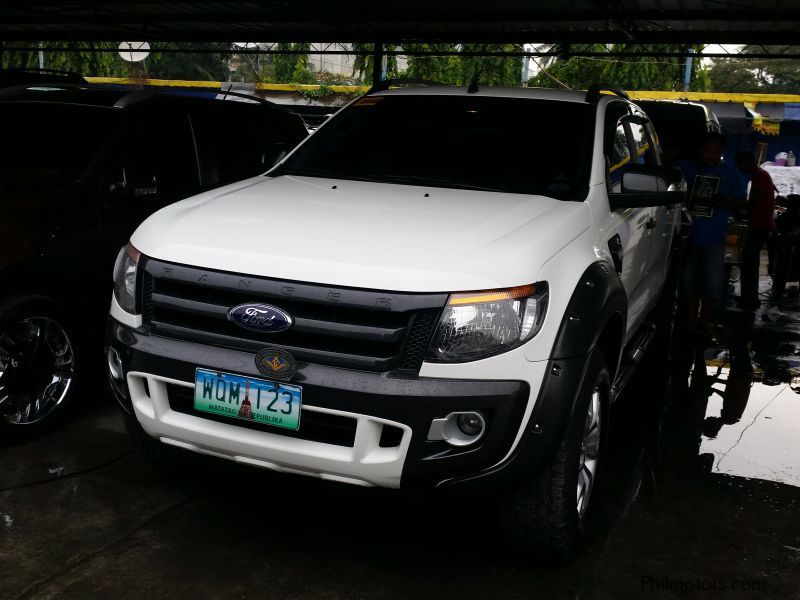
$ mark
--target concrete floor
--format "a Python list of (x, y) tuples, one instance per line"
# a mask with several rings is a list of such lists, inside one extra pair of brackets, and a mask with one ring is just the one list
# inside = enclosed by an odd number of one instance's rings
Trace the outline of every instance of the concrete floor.
[(800, 437), (800, 370), (800, 306), (796, 300), (764, 307), (753, 316), (730, 309), (720, 316), (719, 343), (704, 353), (710, 377), (679, 375), (668, 420), (666, 460), (653, 477), (638, 449), (643, 441), (630, 431), (603, 496), (601, 530), (582, 555), (566, 565), (542, 564), (514, 552), (497, 533), (495, 504), (489, 499), (431, 496), (358, 488), (269, 473), (191, 456), (170, 473), (153, 468), (129, 449), (116, 409), (103, 390), (62, 428), (34, 441), (0, 450), (0, 598), (174, 597), (179, 598), (530, 598), (563, 599), (612, 598), (800, 598)]

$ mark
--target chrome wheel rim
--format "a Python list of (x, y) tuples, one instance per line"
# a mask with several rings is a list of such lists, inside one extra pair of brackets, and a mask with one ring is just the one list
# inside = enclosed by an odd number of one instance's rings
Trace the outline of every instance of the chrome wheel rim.
[(583, 518), (588, 508), (590, 499), (595, 483), (599, 458), (600, 440), (600, 426), (601, 394), (599, 388), (595, 388), (592, 393), (586, 417), (579, 458), (577, 488), (577, 510), (579, 517)]
[(64, 401), (73, 387), (75, 375), (75, 358), (73, 345), (63, 327), (55, 321), (45, 316), (24, 317), (10, 324), (0, 332), (0, 420), (12, 425), (27, 426), (39, 423), (49, 417)]

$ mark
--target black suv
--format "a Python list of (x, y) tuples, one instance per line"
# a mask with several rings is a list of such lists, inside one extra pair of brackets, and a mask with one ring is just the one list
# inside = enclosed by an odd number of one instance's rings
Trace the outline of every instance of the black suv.
[(209, 189), (262, 173), (308, 134), (302, 119), (267, 102), (237, 102), (170, 93), (104, 89), (78, 84), (43, 84), (11, 86), (0, 90), (0, 123), (4, 134), (0, 140), (0, 397), (0, 441), (18, 439), (41, 429), (65, 411), (76, 384), (79, 366), (87, 366), (80, 349), (95, 340), (91, 331), (101, 331), (111, 292), (110, 276), (115, 256), (144, 218), (166, 205)]
[(722, 132), (721, 127), (716, 115), (707, 106), (694, 102), (666, 100), (641, 100), (636, 102), (646, 113), (650, 117), (659, 138), (665, 160), (670, 163), (681, 160), (689, 160), (696, 159), (698, 150), (705, 134), (711, 132)]

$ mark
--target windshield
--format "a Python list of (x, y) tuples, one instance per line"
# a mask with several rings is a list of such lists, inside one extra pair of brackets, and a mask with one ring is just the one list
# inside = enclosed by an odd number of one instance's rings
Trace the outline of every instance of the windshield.
[(494, 97), (399, 95), (395, 96), (366, 96), (338, 114), (293, 154), (272, 175), (298, 175), (485, 190), (503, 192), (544, 195), (560, 199), (578, 200), (585, 197), (589, 178), (591, 141), (593, 136), (592, 106), (582, 103)]
[(81, 176), (95, 158), (102, 152), (113, 133), (119, 116), (114, 109), (78, 105), (41, 103), (37, 102), (21, 103), (0, 103), (0, 120), (4, 133), (0, 147), (0, 191), (37, 192), (57, 189)]

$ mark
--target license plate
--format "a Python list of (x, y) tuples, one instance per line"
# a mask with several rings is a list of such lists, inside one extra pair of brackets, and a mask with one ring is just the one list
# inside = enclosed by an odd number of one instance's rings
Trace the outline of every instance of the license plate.
[(298, 386), (233, 374), (197, 368), (195, 380), (194, 407), (197, 411), (240, 419), (295, 430), (299, 429), (302, 395), (302, 388)]

